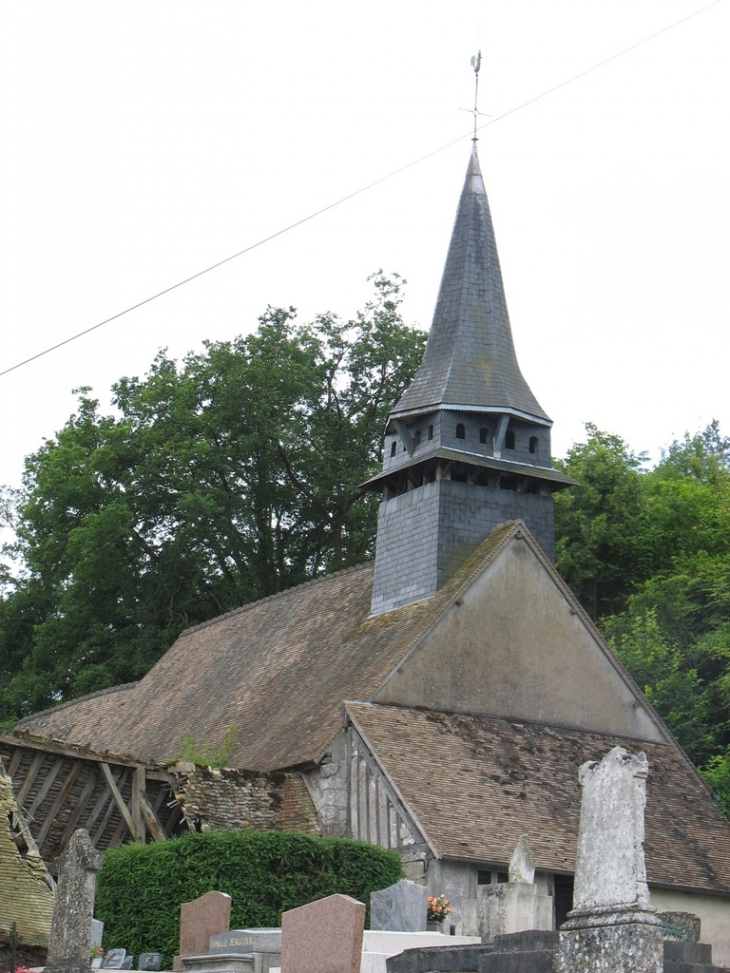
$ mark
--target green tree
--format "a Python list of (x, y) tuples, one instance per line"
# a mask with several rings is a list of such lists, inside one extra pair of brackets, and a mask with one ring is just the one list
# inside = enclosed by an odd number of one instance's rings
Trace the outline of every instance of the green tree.
[(310, 323), (298, 324), (293, 309), (267, 309), (254, 333), (230, 342), (210, 342), (179, 364), (160, 352), (145, 379), (123, 378), (113, 388), (118, 415), (103, 415), (86, 388), (79, 391), (79, 406), (61, 431), (26, 460), (24, 483), (15, 508), (17, 540), (13, 552), (20, 568), (0, 607), (0, 656), (5, 660), (0, 695), (0, 719), (7, 719), (59, 701), (141, 677), (183, 628), (318, 575), (363, 561), (373, 554), (378, 500), (357, 488), (381, 463), (382, 435), (388, 410), (408, 385), (422, 357), (426, 335), (405, 326), (400, 315), (401, 280), (374, 276), (375, 298), (350, 322), (326, 313)]

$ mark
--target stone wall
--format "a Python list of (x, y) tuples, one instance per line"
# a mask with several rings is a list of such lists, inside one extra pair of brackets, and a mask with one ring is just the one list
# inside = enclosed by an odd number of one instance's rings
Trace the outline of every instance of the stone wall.
[(274, 830), (295, 830), (314, 835), (322, 834), (314, 804), (300, 774), (294, 772), (261, 774), (231, 769), (200, 768), (191, 763), (180, 763), (171, 768), (173, 792), (182, 809), (189, 827), (194, 830), (252, 828), (263, 831)]
[(321, 761), (315, 769), (302, 776), (319, 816), (322, 835), (336, 837), (345, 836), (347, 832), (348, 796), (347, 779), (346, 731), (343, 730), (335, 737)]

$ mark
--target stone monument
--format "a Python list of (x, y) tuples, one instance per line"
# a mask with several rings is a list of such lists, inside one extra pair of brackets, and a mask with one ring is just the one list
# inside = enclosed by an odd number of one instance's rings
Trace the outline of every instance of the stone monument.
[(492, 942), (497, 937), (530, 930), (552, 930), (552, 896), (540, 893), (534, 881), (535, 871), (528, 837), (524, 834), (519, 840), (509, 864), (508, 882), (496, 885), (481, 886), (478, 890), (477, 905), (478, 930), (484, 942)]
[(284, 912), (282, 916), (282, 954), (281, 973), (360, 973), (361, 968), (364, 925), (366, 906), (348, 895), (335, 894), (304, 906)]
[(579, 778), (583, 789), (576, 864), (573, 908), (561, 929), (557, 970), (561, 973), (663, 973), (662, 925), (650, 904), (645, 867), (643, 843), (648, 761), (644, 754), (633, 755), (617, 746), (598, 763), (591, 761), (580, 767)]
[(211, 891), (190, 902), (181, 904), (180, 917), (180, 954), (173, 958), (173, 971), (183, 971), (183, 957), (208, 954), (211, 936), (227, 931), (230, 925), (231, 897), (225, 893)]
[(371, 893), (370, 902), (370, 930), (381, 930), (411, 932), (418, 932), (426, 930), (428, 907), (428, 888), (408, 880), (404, 879), (384, 889)]
[(86, 973), (90, 964), (96, 873), (102, 869), (102, 858), (94, 847), (87, 830), (77, 830), (70, 839), (59, 863), (59, 875), (52, 920), (46, 970), (51, 973)]

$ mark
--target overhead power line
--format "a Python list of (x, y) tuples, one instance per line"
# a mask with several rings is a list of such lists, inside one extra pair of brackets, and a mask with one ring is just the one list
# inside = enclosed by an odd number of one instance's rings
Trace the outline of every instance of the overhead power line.
[[(375, 180), (231, 255), (175, 283), (107, 318), (1, 371), (0, 378), (68, 344), (197, 279), (319, 216), (419, 164), (473, 135), (470, 131)], [(719, 4), (723, 0), (713, 0), (710, 3), (569, 78), (480, 125), (476, 130), (482, 130), (531, 105), (612, 62)]]

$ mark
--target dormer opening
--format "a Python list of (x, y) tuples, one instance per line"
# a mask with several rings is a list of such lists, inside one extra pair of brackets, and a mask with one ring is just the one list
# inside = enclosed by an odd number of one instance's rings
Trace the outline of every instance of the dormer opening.
[(514, 431), (508, 431), (505, 436), (505, 442), (504, 444), (506, 449), (515, 450), (515, 435)]
[(530, 454), (537, 456), (538, 454), (538, 437), (532, 436), (529, 440), (529, 450)]
[(397, 442), (395, 441), (394, 440), (391, 446), (391, 454), (390, 452), (391, 457), (395, 457), (396, 456), (397, 448)]
[(421, 432), (419, 428), (414, 434), (413, 439), (414, 445), (414, 449), (420, 445), (421, 439)]
[(433, 426), (431, 423), (428, 427), (428, 439), (430, 442), (433, 438)]
[(466, 434), (465, 425), (462, 423), (458, 423), (456, 427), (456, 438), (462, 440), (466, 439)]
[(491, 442), (491, 433), (488, 427), (480, 427), (480, 444), (489, 445)]

